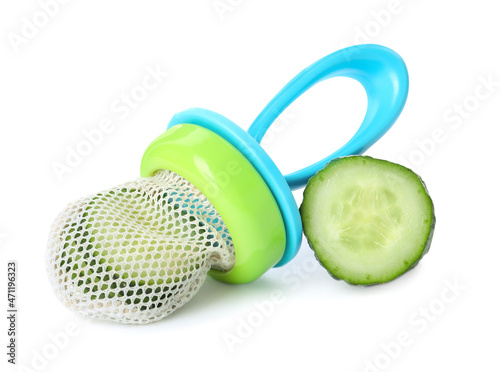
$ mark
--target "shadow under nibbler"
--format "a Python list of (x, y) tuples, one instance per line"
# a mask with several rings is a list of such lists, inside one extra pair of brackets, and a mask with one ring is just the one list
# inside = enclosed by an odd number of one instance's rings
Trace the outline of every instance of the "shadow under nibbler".
[(235, 285), (220, 282), (208, 276), (205, 282), (195, 296), (186, 304), (168, 317), (159, 321), (165, 324), (174, 319), (192, 319), (197, 316), (208, 313), (214, 316), (214, 310), (221, 310), (220, 317), (225, 318), (233, 315), (223, 311), (230, 303), (231, 307), (240, 306), (242, 309), (253, 304), (254, 301), (269, 297), (270, 293), (278, 287), (276, 281), (266, 277), (262, 277), (251, 283)]

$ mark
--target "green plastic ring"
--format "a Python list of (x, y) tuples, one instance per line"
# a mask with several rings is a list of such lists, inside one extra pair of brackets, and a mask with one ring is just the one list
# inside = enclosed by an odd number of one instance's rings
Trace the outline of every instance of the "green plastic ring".
[(285, 227), (279, 208), (268, 186), (254, 167), (235, 147), (214, 132), (199, 126), (190, 124), (180, 124), (169, 129), (153, 141), (144, 152), (141, 167), (141, 177), (151, 177), (157, 170), (164, 169), (170, 170), (185, 178), (201, 191), (217, 210), (227, 227), (234, 244), (236, 260), (233, 268), (226, 272), (212, 270), (208, 273), (216, 279), (228, 283), (248, 283), (258, 278), (277, 263), (283, 255), (286, 243)]

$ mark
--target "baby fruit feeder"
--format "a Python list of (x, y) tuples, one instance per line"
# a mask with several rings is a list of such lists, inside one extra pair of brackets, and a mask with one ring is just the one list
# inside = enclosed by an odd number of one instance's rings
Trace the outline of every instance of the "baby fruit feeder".
[[(300, 215), (291, 191), (304, 186), (311, 176), (336, 157), (363, 153), (389, 129), (398, 117), (406, 101), (408, 89), (408, 76), (405, 64), (399, 55), (385, 47), (369, 44), (350, 47), (328, 55), (305, 69), (289, 82), (266, 106), (246, 132), (230, 120), (217, 113), (199, 108), (189, 109), (173, 116), (165, 132), (153, 141), (145, 151), (141, 166), (141, 179), (95, 194), (69, 205), (58, 217), (52, 227), (47, 258), (49, 276), (60, 299), (69, 307), (82, 315), (109, 319), (126, 323), (146, 323), (163, 318), (188, 301), (204, 281), (207, 273), (217, 280), (229, 283), (248, 283), (258, 278), (271, 268), (285, 265), (296, 255), (301, 244), (302, 226)], [(362, 84), (367, 94), (367, 111), (361, 126), (347, 143), (329, 156), (305, 168), (284, 176), (259, 144), (269, 127), (288, 106), (316, 83), (337, 76), (353, 78)]]

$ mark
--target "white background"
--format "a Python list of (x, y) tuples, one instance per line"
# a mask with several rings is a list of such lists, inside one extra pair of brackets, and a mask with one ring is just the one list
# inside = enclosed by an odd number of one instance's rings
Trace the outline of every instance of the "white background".
[[(231, 9), (219, 15), (212, 1), (70, 1), (44, 17), (39, 1), (3, 1), (0, 7), (0, 180), (0, 247), (1, 371), (17, 370), (7, 364), (6, 261), (18, 261), (18, 365), (22, 371), (51, 371), (220, 370), (279, 370), (379, 371), (498, 370), (499, 323), (498, 290), (498, 211), (500, 207), (497, 144), (500, 132), (500, 25), (496, 1), (408, 0), (395, 1), (250, 1), (222, 0)], [(152, 139), (162, 133), (173, 114), (189, 107), (203, 107), (222, 113), (246, 129), (268, 100), (302, 68), (345, 45), (367, 42), (379, 43), (394, 49), (406, 60), (410, 75), (410, 91), (406, 107), (394, 127), (366, 154), (405, 164), (423, 176), (436, 206), (437, 224), (431, 251), (414, 270), (389, 284), (361, 289), (333, 280), (315, 260), (305, 241), (297, 258), (285, 267), (274, 269), (253, 283), (236, 287), (208, 279), (196, 297), (171, 317), (147, 326), (125, 326), (102, 321), (87, 321), (70, 312), (56, 300), (45, 274), (44, 253), (50, 222), (69, 201), (137, 177), (142, 153)], [(315, 87), (292, 106), (286, 120), (273, 127), (264, 145), (284, 172), (303, 166), (335, 150), (353, 134), (363, 117), (367, 99), (360, 84), (347, 79), (332, 79)], [(97, 128), (102, 120), (111, 119), (114, 128), (76, 165), (58, 179), (53, 167), (85, 140), (84, 132)], [(118, 113), (112, 107), (120, 97), (140, 85), (148, 67), (170, 72), (130, 113)], [(276, 289), (285, 299), (261, 316), (257, 304), (267, 304)], [(60, 347), (54, 346), (50, 336), (64, 332), (68, 326), (77, 328)], [(264, 320), (248, 334), (237, 333), (239, 323), (259, 318)], [(402, 331), (412, 341), (399, 347), (394, 345)], [(230, 334), (242, 341), (231, 348), (225, 340)], [(453, 281), (459, 284), (454, 295), (445, 288)], [(30, 30), (25, 22), (34, 20), (39, 26)], [(299, 205), (302, 190), (295, 193)], [(392, 351), (384, 351), (383, 345), (391, 345)]]

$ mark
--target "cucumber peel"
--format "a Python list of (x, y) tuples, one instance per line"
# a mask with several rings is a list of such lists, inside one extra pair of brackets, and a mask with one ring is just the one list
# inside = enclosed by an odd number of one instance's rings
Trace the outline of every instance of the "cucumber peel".
[(350, 156), (334, 159), (310, 179), (304, 191), (304, 198), (300, 209), (305, 235), (318, 260), (335, 279), (339, 279), (355, 285), (372, 285), (388, 282), (398, 277), (417, 265), (420, 260), (429, 250), (435, 226), (434, 206), (424, 183), (418, 175), (404, 166), (366, 156)]

